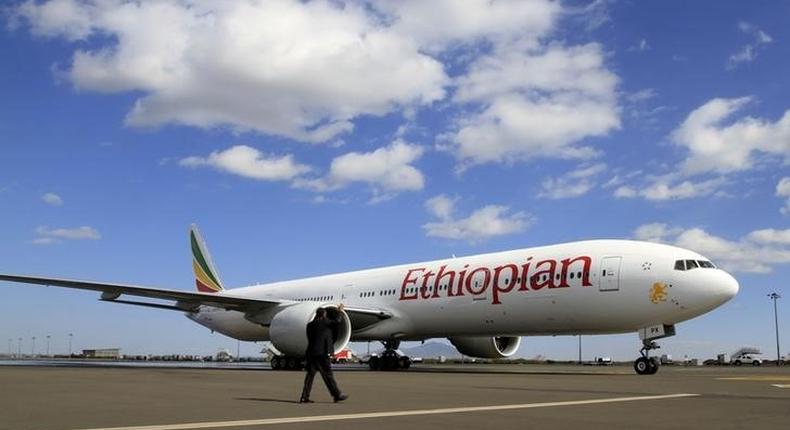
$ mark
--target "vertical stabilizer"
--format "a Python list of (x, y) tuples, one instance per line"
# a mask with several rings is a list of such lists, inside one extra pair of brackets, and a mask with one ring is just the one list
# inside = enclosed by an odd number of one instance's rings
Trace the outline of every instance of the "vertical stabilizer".
[(190, 241), (193, 259), (193, 268), (197, 290), (201, 292), (212, 293), (220, 292), (224, 290), (217, 271), (196, 225), (194, 223), (190, 228)]

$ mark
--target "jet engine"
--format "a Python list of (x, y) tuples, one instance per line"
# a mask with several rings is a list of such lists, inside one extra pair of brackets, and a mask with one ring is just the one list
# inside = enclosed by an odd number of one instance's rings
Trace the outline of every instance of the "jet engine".
[(465, 355), (480, 358), (504, 358), (512, 355), (519, 349), (521, 338), (517, 336), (504, 336), (486, 337), (464, 336), (462, 337), (452, 337), (448, 339), (458, 351)]
[(301, 303), (287, 307), (275, 314), (271, 321), (269, 331), (271, 344), (279, 351), (288, 356), (303, 357), (307, 346), (306, 325), (314, 319), (318, 308), (325, 308), (329, 319), (340, 319), (335, 336), (334, 349), (333, 353), (338, 353), (344, 349), (350, 340), (351, 330), (350, 320), (346, 312), (332, 305), (322, 305), (315, 303)]

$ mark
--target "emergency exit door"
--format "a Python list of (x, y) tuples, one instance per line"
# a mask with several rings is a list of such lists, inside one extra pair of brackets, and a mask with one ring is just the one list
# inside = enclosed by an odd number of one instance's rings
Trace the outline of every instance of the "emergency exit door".
[(619, 290), (619, 276), (622, 257), (606, 257), (602, 259), (601, 272), (601, 276), (599, 279), (599, 291), (615, 291)]

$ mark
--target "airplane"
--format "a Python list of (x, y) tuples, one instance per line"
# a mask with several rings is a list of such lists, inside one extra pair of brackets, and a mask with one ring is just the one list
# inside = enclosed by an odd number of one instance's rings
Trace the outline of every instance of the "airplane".
[(99, 291), (101, 301), (180, 311), (194, 322), (235, 339), (247, 341), (269, 341), (276, 353), (271, 360), (272, 369), (300, 369), (307, 342), (305, 328), (320, 307), (338, 321), (334, 345), (335, 354), (343, 350), (350, 341), (381, 341), (385, 352), (368, 360), (371, 370), (408, 370), (412, 360), (397, 351), (401, 342), (446, 337), (462, 355), (480, 358), (505, 358), (515, 355), (523, 336), (552, 335), (588, 335), (638, 332), (642, 345), (633, 367), (638, 375), (656, 374), (660, 361), (649, 352), (659, 347), (656, 341), (676, 334), (674, 325), (709, 312), (733, 298), (740, 288), (736, 279), (696, 252), (664, 244), (626, 240), (591, 240), (385, 267), (230, 289), (225, 289), (197, 226), (192, 225), (189, 232), (196, 292), (113, 283), (6, 274), (0, 274), (0, 281), (53, 286)]

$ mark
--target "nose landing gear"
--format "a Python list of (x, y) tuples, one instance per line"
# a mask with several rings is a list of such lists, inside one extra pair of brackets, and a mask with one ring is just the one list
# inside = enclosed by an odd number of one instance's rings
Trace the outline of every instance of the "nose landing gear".
[(637, 374), (642, 375), (651, 375), (657, 373), (661, 362), (655, 357), (649, 357), (649, 351), (652, 349), (659, 349), (660, 347), (653, 341), (643, 340), (643, 347), (640, 351), (641, 357), (634, 362), (634, 368)]
[(660, 366), (660, 361), (658, 358), (649, 356), (649, 351), (661, 348), (655, 341), (655, 340), (676, 335), (674, 325), (658, 325), (645, 328), (639, 330), (639, 336), (644, 346), (639, 351), (641, 356), (634, 363), (634, 369), (638, 375), (651, 375), (656, 374)]

